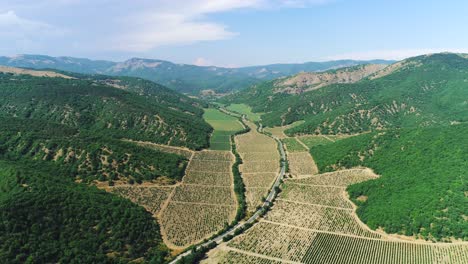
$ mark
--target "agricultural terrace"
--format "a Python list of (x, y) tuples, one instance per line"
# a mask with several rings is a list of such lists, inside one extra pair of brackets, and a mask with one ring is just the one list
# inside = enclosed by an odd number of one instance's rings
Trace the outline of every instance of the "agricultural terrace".
[(194, 153), (187, 167), (182, 183), (175, 187), (169, 198), (161, 211), (159, 218), (161, 225), (161, 230), (165, 244), (172, 249), (182, 249), (194, 244), (198, 243), (216, 233), (222, 229), (228, 224), (234, 220), (237, 208), (237, 204), (233, 188), (232, 167), (234, 161), (234, 157), (231, 152), (225, 151), (221, 151), (205, 150)]
[(307, 146), (296, 138), (292, 137), (288, 137), (281, 139), (286, 148), (288, 162), (290, 175), (292, 177), (300, 177), (306, 175), (313, 175), (318, 173), (318, 169), (316, 164), (311, 155)]
[(210, 124), (214, 129), (214, 130), (210, 138), (210, 149), (215, 150), (231, 150), (230, 136), (234, 134), (234, 133), (243, 129), (243, 126), (236, 117), (231, 116), (216, 109), (210, 108), (203, 111), (205, 111), (203, 116), (206, 122)]
[(276, 177), (278, 175), (280, 162), (280, 155), (277, 148), (277, 144), (275, 140), (267, 136), (256, 131), (256, 127), (253, 123), (246, 121), (247, 125), (251, 128), (250, 132), (235, 137), (235, 141), (237, 146), (237, 150), (244, 163), (240, 165), (240, 170), (246, 189), (247, 210), (251, 212), (255, 211), (256, 207), (262, 203), (262, 198), (266, 196)]
[(201, 263), (339, 263), (367, 263), (371, 264), (390, 263), (468, 263), (468, 243), (430, 243), (418, 241), (403, 240), (385, 233), (372, 231), (357, 218), (354, 207), (347, 198), (345, 190), (347, 185), (377, 178), (370, 169), (352, 169), (347, 170), (305, 177), (298, 179), (286, 179), (282, 191), (272, 208), (262, 220), (243, 234), (224, 244), (209, 253), (209, 259)]
[(248, 119), (255, 122), (261, 120), (261, 114), (263, 113), (253, 113), (251, 107), (245, 104), (232, 104), (228, 106), (227, 105), (226, 109), (233, 112), (238, 113), (242, 115), (246, 115)]

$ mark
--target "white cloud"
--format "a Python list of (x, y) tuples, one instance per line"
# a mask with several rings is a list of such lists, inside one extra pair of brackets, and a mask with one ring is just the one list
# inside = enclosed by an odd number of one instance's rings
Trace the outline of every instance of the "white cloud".
[(119, 36), (112, 42), (118, 44), (113, 46), (119, 50), (130, 51), (136, 51), (138, 52), (151, 50), (153, 48), (164, 45), (184, 44), (188, 44), (201, 41), (207, 41), (229, 39), (237, 34), (227, 30), (225, 26), (218, 24), (197, 19), (191, 16), (185, 16), (181, 14), (170, 14), (156, 13), (141, 15), (139, 18), (133, 19), (133, 24), (127, 28), (126, 32)]
[(202, 41), (222, 40), (231, 38), (239, 34), (230, 30), (224, 25), (216, 22), (210, 21), (207, 16), (214, 13), (219, 13), (243, 9), (251, 9), (264, 10), (270, 8), (302, 8), (310, 5), (323, 4), (331, 0), (159, 0), (155, 0), (152, 5), (147, 6), (147, 10), (132, 15), (124, 19), (127, 30), (120, 35), (113, 38), (112, 43), (117, 43), (111, 47), (118, 50), (134, 52), (145, 52), (162, 45), (172, 45), (189, 44)]
[(347, 53), (336, 55), (324, 57), (323, 60), (338, 60), (343, 59), (366, 60), (378, 59), (395, 60), (399, 60), (420, 55), (435, 53), (445, 52), (464, 53), (468, 53), (468, 49), (440, 49), (442, 48), (433, 49), (427, 48), (429, 49), (409, 49), (387, 50), (379, 50), (364, 52), (357, 52)]
[(30, 35), (36, 36), (41, 35), (52, 35), (59, 34), (62, 32), (53, 26), (39, 21), (31, 20), (19, 17), (14, 11), (8, 11), (5, 13), (0, 13), (0, 36), (19, 36), (26, 37)]

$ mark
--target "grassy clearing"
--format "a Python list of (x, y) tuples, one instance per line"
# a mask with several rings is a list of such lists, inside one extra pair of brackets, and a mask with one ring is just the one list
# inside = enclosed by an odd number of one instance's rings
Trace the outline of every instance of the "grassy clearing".
[(246, 115), (248, 119), (255, 122), (261, 120), (261, 114), (263, 113), (253, 113), (251, 107), (245, 104), (232, 104), (225, 108), (227, 109), (234, 112), (241, 114)]
[(230, 136), (234, 134), (234, 133), (243, 129), (242, 124), (234, 117), (224, 113), (216, 109), (210, 108), (205, 110), (205, 112), (203, 116), (207, 123), (209, 123), (214, 129), (210, 139), (210, 149), (215, 150), (231, 150), (230, 140)]

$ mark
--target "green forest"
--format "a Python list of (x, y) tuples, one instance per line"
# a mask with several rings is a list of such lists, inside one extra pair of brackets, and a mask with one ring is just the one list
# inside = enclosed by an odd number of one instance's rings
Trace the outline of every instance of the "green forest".
[[(466, 172), (468, 165), (468, 124), (463, 124), (426, 128), (402, 129), (370, 133), (344, 139), (332, 144), (314, 146), (310, 149), (321, 172), (331, 171), (337, 168), (349, 168), (357, 166), (365, 166), (371, 168), (382, 177), (375, 180), (368, 181), (353, 185), (347, 188), (351, 198), (358, 206), (357, 212), (360, 218), (373, 229), (381, 227), (387, 232), (418, 236), (428, 240), (447, 241), (452, 237), (457, 239), (468, 240), (468, 223), (465, 218), (468, 214), (468, 176)], [(366, 197), (364, 202), (360, 197)]]
[(116, 263), (127, 262), (134, 259), (143, 258), (150, 263), (161, 263), (169, 252), (162, 243), (159, 227), (150, 214), (142, 208), (126, 200), (87, 185), (74, 183), (68, 176), (70, 171), (66, 168), (41, 161), (21, 160), (12, 161), (1, 160), (0, 167), (0, 257), (3, 263)]

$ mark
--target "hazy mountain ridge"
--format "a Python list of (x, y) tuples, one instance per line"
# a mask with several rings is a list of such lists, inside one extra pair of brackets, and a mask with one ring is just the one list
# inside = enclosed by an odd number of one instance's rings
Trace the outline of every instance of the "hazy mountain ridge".
[(365, 61), (343, 60), (323, 62), (312, 62), (297, 64), (279, 64), (234, 68), (227, 68), (212, 66), (200, 66), (184, 64), (176, 64), (168, 61), (138, 58), (133, 58), (123, 62), (117, 62), (98, 60), (93, 60), (69, 57), (53, 57), (41, 55), (19, 55), (11, 57), (0, 57), (0, 65), (41, 69), (54, 69), (89, 74), (97, 74), (120, 75), (144, 78), (161, 84), (180, 92), (197, 94), (202, 90), (212, 90), (223, 93), (242, 89), (264, 80), (269, 80), (302, 72), (313, 72), (371, 63), (376, 64), (389, 64), (394, 61), (381, 60)]

